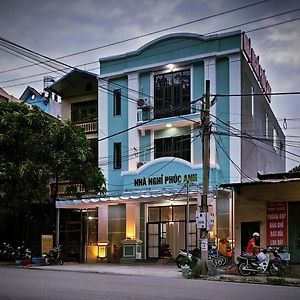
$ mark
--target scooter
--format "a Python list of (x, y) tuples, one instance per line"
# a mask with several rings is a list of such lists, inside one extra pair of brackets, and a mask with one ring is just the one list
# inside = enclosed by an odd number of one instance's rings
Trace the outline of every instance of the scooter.
[(201, 257), (201, 253), (200, 249), (196, 248), (188, 252), (186, 250), (182, 249), (180, 249), (177, 256), (175, 260), (176, 262), (177, 267), (180, 268), (184, 265), (188, 265), (191, 267), (195, 266), (197, 263), (198, 259), (202, 258)]
[(44, 260), (45, 265), (56, 264), (63, 265), (64, 263), (64, 261), (61, 254), (62, 252), (62, 245), (59, 245), (59, 246), (52, 249), (47, 253), (42, 255), (42, 257)]
[(280, 262), (276, 259), (271, 259), (269, 254), (265, 248), (264, 250), (260, 252), (257, 256), (252, 256), (242, 255), (237, 258), (238, 260), (238, 265), (237, 263), (239, 273), (243, 276), (247, 276), (259, 274), (268, 274), (273, 276), (277, 276), (280, 274), (281, 270)]
[(25, 246), (24, 240), (21, 245), (22, 246), (17, 247), (17, 255), (16, 253), (17, 258), (22, 259), (31, 259), (32, 253), (30, 248), (26, 247)]

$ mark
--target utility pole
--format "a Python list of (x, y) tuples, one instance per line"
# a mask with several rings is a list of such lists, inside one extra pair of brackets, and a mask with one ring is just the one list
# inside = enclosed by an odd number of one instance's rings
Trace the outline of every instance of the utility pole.
[(204, 217), (205, 223), (204, 229), (203, 227), (200, 232), (201, 250), (201, 263), (202, 273), (205, 274), (207, 273), (207, 268), (206, 263), (208, 259), (208, 236), (207, 225), (208, 218), (207, 214), (208, 210), (207, 201), (209, 189), (209, 184), (210, 162), (210, 81), (206, 80), (205, 98), (202, 107), (202, 121), (201, 119), (202, 127), (202, 151), (203, 173), (203, 188), (202, 193), (200, 211)]

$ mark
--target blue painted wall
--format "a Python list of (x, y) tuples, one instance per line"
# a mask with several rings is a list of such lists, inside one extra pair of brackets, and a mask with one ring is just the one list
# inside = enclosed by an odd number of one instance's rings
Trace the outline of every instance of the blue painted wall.
[[(115, 79), (110, 81), (108, 85), (109, 92), (108, 93), (108, 134), (109, 136), (124, 130), (128, 129), (128, 83), (126, 77)], [(114, 136), (108, 139), (108, 151), (109, 155), (108, 162), (109, 166), (108, 171), (108, 190), (116, 192), (116, 193), (122, 191), (122, 178), (120, 173), (124, 170), (128, 170), (128, 133), (126, 130), (124, 133)], [(118, 143), (121, 142), (122, 152), (122, 165), (121, 169), (114, 169), (113, 163), (114, 143)], [(114, 102), (113, 91), (117, 89), (121, 89), (122, 98), (121, 99), (121, 115), (115, 116), (113, 114), (113, 104)]]

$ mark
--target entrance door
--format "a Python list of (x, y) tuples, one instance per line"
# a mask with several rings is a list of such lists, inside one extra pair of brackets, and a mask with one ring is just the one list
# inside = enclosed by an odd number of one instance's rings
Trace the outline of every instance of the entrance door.
[[(260, 223), (258, 222), (242, 222), (241, 225), (241, 252), (245, 252), (247, 247), (248, 242), (252, 237), (253, 233), (256, 232), (260, 233)], [(259, 244), (258, 245), (259, 247)]]
[(299, 231), (300, 225), (300, 217), (299, 219), (300, 211), (300, 202), (296, 202), (292, 203), (289, 203), (288, 217), (289, 227), (289, 250), (291, 257), (291, 262), (294, 263), (300, 263), (300, 229)]
[(148, 244), (147, 251), (147, 257), (150, 258), (159, 258), (159, 246), (160, 232), (159, 227), (160, 223), (148, 223), (147, 226), (147, 246)]

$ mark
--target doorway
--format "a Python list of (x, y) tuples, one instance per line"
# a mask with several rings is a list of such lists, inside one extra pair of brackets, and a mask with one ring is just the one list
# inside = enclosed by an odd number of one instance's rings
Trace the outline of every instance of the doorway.
[[(242, 253), (246, 251), (247, 246), (248, 242), (252, 237), (253, 233), (256, 232), (260, 233), (260, 222), (242, 222), (241, 225), (241, 251)], [(259, 240), (258, 242), (258, 247), (259, 245)]]

